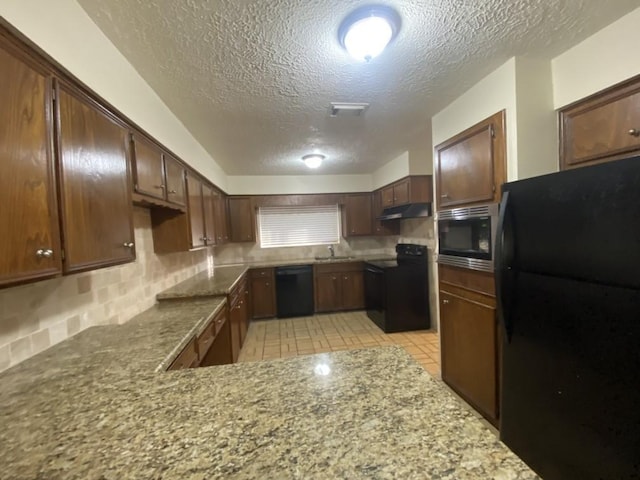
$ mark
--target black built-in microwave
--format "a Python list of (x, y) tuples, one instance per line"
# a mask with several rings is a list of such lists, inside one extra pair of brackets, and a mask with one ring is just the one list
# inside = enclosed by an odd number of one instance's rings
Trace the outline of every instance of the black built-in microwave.
[(438, 236), (439, 240), (438, 257), (438, 263), (482, 271), (494, 271), (494, 247), (499, 208), (498, 203), (478, 206), (448, 210), (438, 212)]

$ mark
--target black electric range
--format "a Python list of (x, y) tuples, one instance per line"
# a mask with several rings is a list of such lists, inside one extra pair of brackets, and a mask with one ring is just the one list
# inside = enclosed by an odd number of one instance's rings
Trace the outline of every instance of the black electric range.
[(421, 245), (407, 244), (398, 244), (396, 248), (397, 260), (371, 261), (365, 262), (365, 302), (368, 317), (386, 333), (426, 329), (430, 328), (430, 319), (428, 277), (428, 252), (427, 247)]

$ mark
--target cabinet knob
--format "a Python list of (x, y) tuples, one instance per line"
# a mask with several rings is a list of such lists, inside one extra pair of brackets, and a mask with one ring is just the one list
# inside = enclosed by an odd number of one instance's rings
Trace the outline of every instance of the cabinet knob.
[(443, 304), (445, 304), (445, 305), (450, 303), (451, 302), (447, 299), (443, 299)]
[(49, 249), (38, 249), (36, 252), (36, 256), (39, 258), (52, 258), (53, 256), (53, 250)]
[(198, 239), (202, 242), (204, 242), (208, 239), (205, 237), (201, 237)]
[(337, 277), (333, 276), (335, 277), (332, 277), (332, 280), (335, 280), (333, 281), (337, 280)]
[(178, 192), (175, 190), (170, 190), (169, 189), (168, 194), (175, 194)]
[(268, 286), (270, 285), (269, 282), (266, 282), (265, 285)]
[(165, 185), (154, 185), (154, 188), (159, 189), (164, 189), (166, 188)]
[(134, 243), (132, 242), (127, 242), (123, 243), (123, 245), (125, 248), (132, 248), (134, 247)]
[(449, 198), (449, 195), (447, 194), (443, 194), (442, 193), (441, 198)]
[(628, 132), (629, 135), (636, 137), (640, 136), (640, 130), (633, 128), (634, 129), (630, 129)]

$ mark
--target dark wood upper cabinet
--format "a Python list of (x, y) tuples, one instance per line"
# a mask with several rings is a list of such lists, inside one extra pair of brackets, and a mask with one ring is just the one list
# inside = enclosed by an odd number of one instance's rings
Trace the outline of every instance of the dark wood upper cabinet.
[(393, 235), (400, 235), (400, 220), (382, 221), (378, 220), (378, 217), (382, 215), (383, 211), (382, 198), (382, 194), (383, 190), (375, 190), (372, 195), (372, 222), (373, 234), (378, 236)]
[(138, 135), (131, 135), (132, 145), (132, 166), (134, 181), (134, 190), (138, 193), (161, 199), (166, 199), (165, 191), (166, 187), (164, 179), (163, 158), (163, 153), (161, 149), (153, 143)]
[(232, 242), (256, 242), (255, 227), (255, 214), (251, 197), (228, 197), (228, 206), (230, 230), (230, 237)]
[(61, 272), (61, 251), (57, 212), (56, 188), (53, 164), (52, 135), (52, 114), (51, 81), (46, 72), (16, 51), (0, 46), (0, 135), (0, 232), (0, 286), (18, 282), (53, 276)]
[(57, 130), (59, 157), (61, 211), (65, 250), (64, 270), (68, 272), (87, 270), (133, 261), (135, 257), (128, 153), (129, 135), (125, 127), (92, 100), (62, 82), (57, 90)]
[(215, 226), (215, 216), (214, 193), (214, 188), (208, 185), (203, 185), (202, 192), (204, 223), (204, 231), (205, 243), (208, 245), (212, 245), (216, 243)]
[(204, 247), (206, 244), (204, 217), (203, 192), (203, 186), (201, 180), (193, 175), (188, 173), (186, 178), (187, 182), (188, 210), (188, 215), (190, 228), (191, 244), (191, 248)]
[(504, 110), (466, 130), (436, 147), (436, 196), (438, 208), (448, 208), (477, 203), (491, 203), (499, 201), (500, 195), (500, 187), (506, 178), (506, 170), (505, 155), (506, 147), (504, 127)]
[(628, 81), (605, 90), (560, 110), (560, 166), (562, 170), (634, 156), (640, 154), (640, 75)]
[(225, 194), (218, 190), (214, 189), (213, 194), (215, 222), (216, 244), (220, 245), (228, 243), (230, 240), (229, 233), (227, 205), (227, 200)]
[(400, 180), (378, 190), (380, 193), (382, 208), (385, 208), (413, 203), (425, 203), (432, 202), (432, 175), (413, 175)]
[(372, 208), (372, 193), (360, 193), (358, 194), (347, 194), (344, 198), (344, 208), (342, 213), (343, 225), (343, 229), (342, 233), (344, 237), (373, 235)]
[(176, 159), (165, 153), (164, 158), (166, 192), (166, 201), (179, 205), (184, 206), (186, 205), (185, 184), (185, 169)]

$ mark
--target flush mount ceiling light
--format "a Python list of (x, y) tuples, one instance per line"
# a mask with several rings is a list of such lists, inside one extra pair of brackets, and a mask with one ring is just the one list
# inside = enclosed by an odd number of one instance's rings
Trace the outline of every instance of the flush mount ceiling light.
[(397, 34), (400, 28), (401, 21), (397, 12), (388, 6), (366, 6), (357, 9), (346, 17), (339, 28), (339, 40), (343, 47), (355, 58), (361, 61), (369, 61), (381, 53), (388, 44)]
[(317, 168), (321, 165), (323, 160), (326, 158), (324, 155), (318, 154), (309, 154), (302, 157), (303, 162), (305, 163), (307, 167), (313, 169)]

